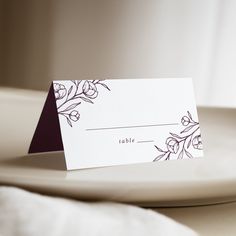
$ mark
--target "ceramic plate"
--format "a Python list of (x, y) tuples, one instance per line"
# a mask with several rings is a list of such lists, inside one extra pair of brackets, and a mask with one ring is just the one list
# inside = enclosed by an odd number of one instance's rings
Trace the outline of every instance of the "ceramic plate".
[(64, 171), (63, 153), (59, 152), (28, 156), (26, 154), (30, 142), (42, 108), (46, 94), (41, 92), (33, 92), (21, 90), (0, 89), (0, 96), (1, 121), (0, 126), (1, 134), (0, 151), (0, 184), (5, 185), (13, 185), (38, 192), (69, 197), (86, 200), (110, 200), (136, 204), (144, 206), (181, 206), (205, 204), (211, 204), (236, 200), (236, 173), (235, 169), (236, 163), (236, 109), (208, 108), (198, 108), (200, 122), (204, 145), (204, 157), (196, 159), (160, 162), (111, 167), (98, 168), (74, 171)]

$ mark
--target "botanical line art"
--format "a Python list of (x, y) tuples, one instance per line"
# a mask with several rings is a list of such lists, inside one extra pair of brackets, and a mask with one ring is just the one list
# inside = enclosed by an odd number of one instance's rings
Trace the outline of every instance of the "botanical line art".
[(68, 124), (72, 127), (72, 122), (77, 122), (80, 118), (80, 114), (78, 108), (79, 105), (83, 102), (94, 104), (93, 100), (97, 98), (99, 93), (98, 88), (100, 86), (110, 91), (110, 89), (103, 81), (105, 80), (71, 80), (71, 87), (70, 85), (68, 89), (63, 82), (63, 81), (59, 83), (57, 82), (53, 83), (54, 92), (57, 105), (58, 114), (66, 118)]
[(169, 160), (172, 156), (176, 159), (182, 159), (185, 157), (189, 158), (193, 158), (192, 154), (190, 152), (190, 148), (194, 149), (201, 150), (203, 149), (201, 137), (200, 130), (199, 122), (196, 122), (192, 117), (191, 113), (188, 110), (186, 115), (181, 118), (181, 124), (184, 128), (183, 129), (179, 134), (171, 133), (170, 132), (170, 136), (166, 139), (165, 144), (165, 149), (161, 149), (161, 148), (155, 145), (155, 148), (158, 150), (159, 154), (153, 161)]

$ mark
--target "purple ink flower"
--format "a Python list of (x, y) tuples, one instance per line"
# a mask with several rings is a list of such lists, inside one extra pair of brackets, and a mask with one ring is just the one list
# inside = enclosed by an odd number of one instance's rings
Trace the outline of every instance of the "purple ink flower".
[(199, 132), (197, 136), (196, 132), (199, 131), (199, 122), (195, 121), (192, 117), (191, 112), (187, 111), (188, 116), (183, 116), (181, 120), (181, 126), (185, 126), (181, 132), (180, 130), (180, 134), (170, 133), (171, 137), (166, 138), (166, 149), (163, 150), (155, 145), (156, 148), (161, 154), (154, 159), (154, 161), (158, 161), (164, 159), (164, 160), (175, 159), (183, 159), (185, 155), (188, 158), (193, 158), (193, 155), (189, 152), (189, 148), (192, 147), (190, 150), (195, 149), (197, 149), (202, 150), (203, 148), (201, 137)]
[(198, 135), (194, 137), (192, 141), (192, 144), (195, 149), (197, 149), (202, 150), (203, 148), (202, 142), (201, 135)]
[(98, 92), (96, 87), (95, 84), (90, 81), (88, 81), (86, 80), (83, 85), (82, 90), (84, 95), (89, 98), (92, 99), (96, 98), (98, 96)]
[(178, 140), (172, 137), (168, 137), (170, 138), (167, 138), (166, 143), (168, 151), (172, 152), (170, 153), (174, 153), (176, 154), (178, 152), (179, 148), (179, 144)]
[(73, 110), (69, 115), (70, 119), (75, 122), (79, 120), (80, 116), (79, 112), (75, 110)]
[(55, 83), (53, 85), (54, 89), (55, 97), (56, 100), (61, 99), (66, 95), (67, 91), (64, 85), (63, 84)]
[(181, 120), (182, 125), (184, 126), (188, 126), (190, 122), (190, 121), (189, 117), (185, 116), (183, 116)]

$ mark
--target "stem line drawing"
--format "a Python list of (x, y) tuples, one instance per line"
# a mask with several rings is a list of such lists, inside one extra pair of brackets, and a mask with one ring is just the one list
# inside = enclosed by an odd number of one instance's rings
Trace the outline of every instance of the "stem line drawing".
[(181, 118), (181, 124), (184, 128), (179, 134), (171, 133), (170, 131), (170, 136), (166, 139), (165, 144), (165, 149), (160, 148), (156, 145), (154, 146), (157, 150), (159, 153), (158, 155), (153, 161), (169, 160), (172, 156), (176, 159), (182, 159), (185, 157), (189, 158), (193, 158), (193, 154), (192, 156), (190, 149), (194, 149), (201, 150), (203, 149), (201, 137), (200, 130), (199, 122), (196, 122), (192, 117), (191, 113), (188, 110), (186, 115)]
[(64, 116), (68, 124), (72, 127), (73, 122), (77, 122), (80, 118), (80, 114), (78, 109), (79, 105), (83, 102), (94, 104), (94, 100), (99, 96), (98, 86), (100, 86), (110, 91), (110, 88), (103, 82), (101, 82), (105, 80), (71, 80), (71, 84), (67, 89), (67, 87), (63, 82), (59, 83), (53, 83), (54, 93), (57, 105), (58, 116), (59, 115)]

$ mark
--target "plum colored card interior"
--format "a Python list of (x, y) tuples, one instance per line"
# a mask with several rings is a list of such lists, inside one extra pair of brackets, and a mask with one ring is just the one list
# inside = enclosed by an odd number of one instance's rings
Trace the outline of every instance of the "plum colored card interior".
[(123, 80), (119, 79), (107, 80), (67, 80), (53, 81), (31, 143), (28, 153), (37, 153), (64, 150), (66, 166), (67, 170), (107, 166), (170, 160), (189, 159), (203, 156), (201, 135), (191, 78), (189, 78), (164, 79), (129, 79)]

